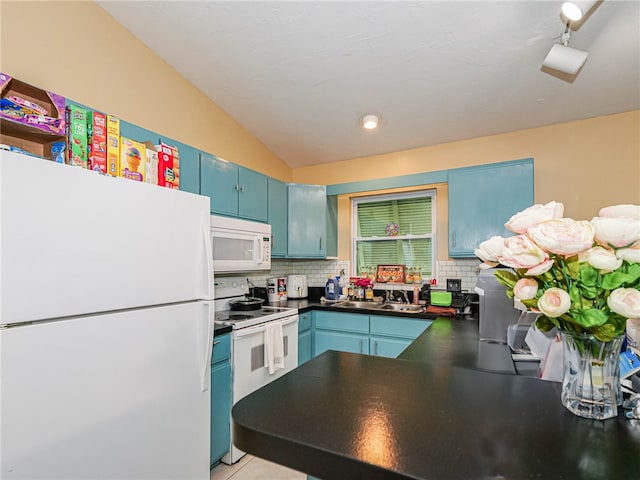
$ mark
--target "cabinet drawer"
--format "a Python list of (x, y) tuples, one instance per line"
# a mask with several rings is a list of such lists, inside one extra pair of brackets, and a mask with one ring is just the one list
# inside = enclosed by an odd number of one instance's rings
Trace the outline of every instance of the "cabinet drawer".
[(370, 330), (372, 335), (384, 335), (394, 337), (399, 337), (415, 339), (431, 325), (432, 321), (428, 320), (404, 318), (403, 317), (377, 316), (372, 315), (370, 318)]
[(311, 322), (312, 312), (305, 312), (307, 313), (300, 314), (299, 317), (299, 321), (298, 330), (299, 332), (303, 332), (310, 329), (311, 327)]
[(225, 334), (220, 336), (214, 337), (213, 342), (213, 347), (212, 358), (211, 363), (213, 364), (230, 358), (231, 354), (231, 341), (230, 334)]
[(316, 329), (324, 329), (369, 334), (369, 316), (360, 314), (317, 311), (316, 314)]

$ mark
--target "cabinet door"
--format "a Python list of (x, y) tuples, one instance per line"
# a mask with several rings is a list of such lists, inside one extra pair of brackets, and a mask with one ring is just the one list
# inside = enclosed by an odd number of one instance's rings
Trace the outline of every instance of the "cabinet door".
[(311, 330), (307, 330), (299, 333), (298, 342), (298, 365), (301, 365), (312, 358), (312, 337)]
[(230, 423), (231, 401), (231, 368), (229, 360), (213, 365), (211, 371), (211, 431), (210, 454), (210, 464), (213, 464), (220, 460), (228, 451), (230, 446)]
[(371, 336), (370, 341), (370, 351), (372, 355), (390, 358), (397, 358), (399, 354), (411, 344), (413, 340), (397, 338), (390, 338)]
[(369, 334), (369, 315), (351, 313), (339, 312), (315, 311), (315, 329), (332, 330), (343, 332), (349, 332)]
[(249, 169), (242, 167), (238, 167), (238, 183), (239, 187), (238, 202), (238, 216), (245, 219), (264, 222), (267, 222), (267, 199), (268, 183), (267, 176)]
[(326, 257), (338, 257), (338, 198), (336, 194), (331, 196), (327, 196), (326, 238), (327, 247), (326, 248)]
[(319, 355), (327, 350), (333, 350), (345, 352), (362, 353), (369, 354), (369, 336), (367, 335), (325, 330), (316, 330), (315, 335), (315, 354)]
[(179, 186), (180, 190), (198, 194), (200, 193), (200, 151), (191, 146), (171, 139), (166, 137), (160, 137), (160, 142), (177, 147), (180, 159), (179, 172)]
[(326, 258), (326, 186), (295, 184), (288, 184), (288, 256), (296, 258)]
[(282, 258), (287, 256), (287, 187), (285, 183), (279, 180), (272, 178), (268, 178), (268, 197), (267, 206), (268, 210), (267, 221), (271, 226), (272, 230), (272, 257)]
[(451, 170), (448, 175), (449, 219), (449, 256), (455, 258), (475, 258), (474, 251), (480, 243), (494, 235), (506, 236), (511, 235), (504, 227), (504, 223), (514, 214), (533, 204), (533, 159)]
[(209, 196), (211, 200), (211, 213), (233, 216), (238, 216), (238, 192), (239, 188), (238, 177), (238, 166), (207, 153), (201, 153), (200, 160), (200, 194)]

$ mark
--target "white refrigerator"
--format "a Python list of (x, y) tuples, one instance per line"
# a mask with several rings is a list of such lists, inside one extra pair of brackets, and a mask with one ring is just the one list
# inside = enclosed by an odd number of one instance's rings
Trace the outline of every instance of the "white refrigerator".
[(209, 479), (210, 361), (213, 331), (213, 286), (209, 198), (125, 179), (105, 176), (86, 170), (4, 151), (0, 153), (0, 479)]

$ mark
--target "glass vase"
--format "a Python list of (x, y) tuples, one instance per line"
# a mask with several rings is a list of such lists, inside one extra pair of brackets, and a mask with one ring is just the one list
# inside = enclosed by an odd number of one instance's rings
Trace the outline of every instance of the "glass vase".
[(623, 339), (622, 335), (608, 342), (602, 342), (593, 335), (562, 331), (561, 335), (563, 343), (563, 376), (561, 400), (563, 405), (574, 414), (582, 417), (601, 420), (615, 417), (619, 414), (617, 408), (622, 402), (622, 395), (619, 370), (619, 357)]

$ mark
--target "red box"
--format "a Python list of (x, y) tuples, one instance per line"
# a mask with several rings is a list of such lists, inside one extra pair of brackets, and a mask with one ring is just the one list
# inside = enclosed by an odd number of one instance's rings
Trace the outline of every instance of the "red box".
[(158, 185), (169, 188), (175, 189), (179, 189), (179, 153), (176, 147), (162, 143), (157, 147), (158, 153)]
[(107, 173), (107, 148), (106, 115), (99, 112), (93, 112), (91, 148), (91, 155), (89, 160), (91, 169), (103, 173)]

